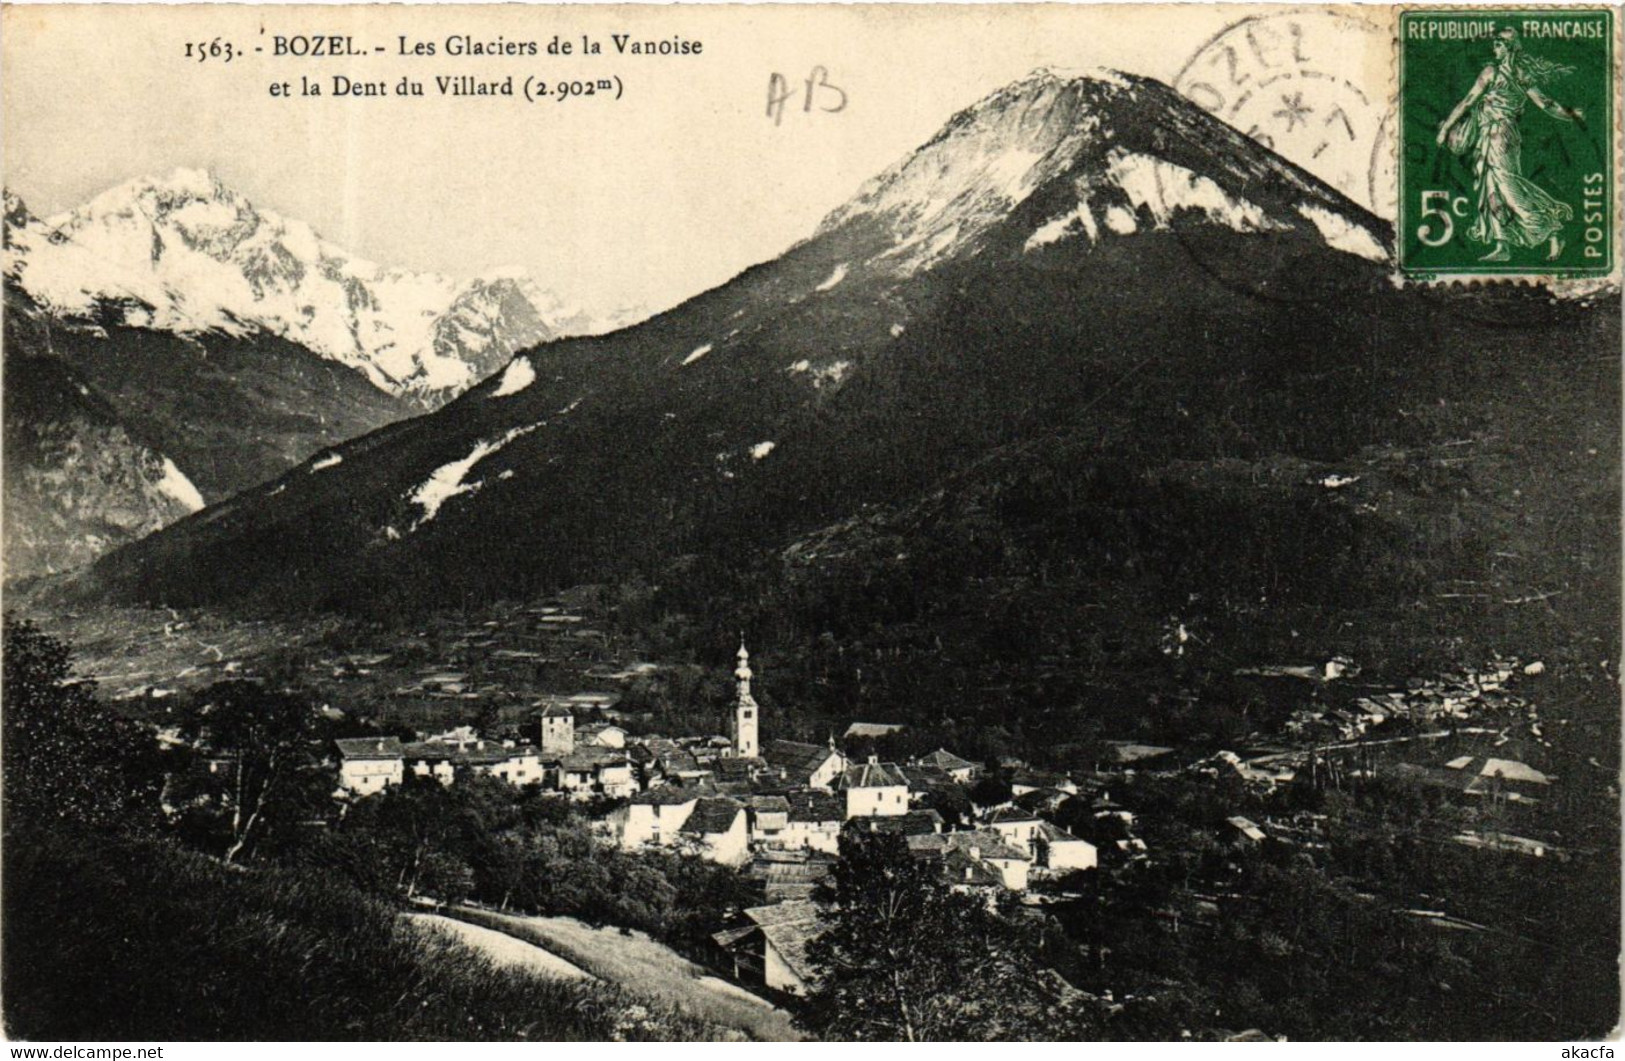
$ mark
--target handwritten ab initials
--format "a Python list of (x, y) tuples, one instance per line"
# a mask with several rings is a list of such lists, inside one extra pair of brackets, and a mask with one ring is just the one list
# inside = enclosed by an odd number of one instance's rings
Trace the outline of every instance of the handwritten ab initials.
[(786, 108), (799, 95), (802, 100), (802, 113), (811, 113), (815, 108), (824, 113), (837, 113), (845, 109), (848, 101), (847, 92), (831, 83), (827, 69), (820, 65), (814, 67), (799, 89), (792, 89), (786, 78), (778, 72), (771, 73), (768, 85), (766, 115), (776, 126), (781, 124)]

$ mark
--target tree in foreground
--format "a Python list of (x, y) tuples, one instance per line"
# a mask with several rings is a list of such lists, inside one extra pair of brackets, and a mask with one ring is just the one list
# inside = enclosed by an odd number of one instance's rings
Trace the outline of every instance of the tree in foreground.
[(951, 890), (934, 861), (914, 859), (898, 835), (846, 833), (841, 839), (841, 857), (818, 903), (825, 930), (807, 946), (818, 976), (801, 1021), (823, 1038), (891, 1041), (1073, 1039), (1089, 1036), (1086, 1014), (1063, 997), (1076, 993), (1034, 960), (1030, 932), (1022, 923), (991, 910), (983, 897)]
[(154, 817), (161, 780), (153, 740), (139, 726), (106, 710), (95, 698), (95, 683), (73, 678), (70, 646), (41, 632), (32, 622), (6, 617), (3, 677), (0, 695), (4, 705), (3, 774), (8, 832), (27, 825), (71, 824), (101, 828), (122, 828)]
[(225, 861), (232, 862), (252, 848), (279, 814), (296, 811), (305, 794), (304, 780), (315, 776), (311, 745), (314, 715), (309, 705), (300, 698), (247, 681), (221, 682), (200, 693), (182, 719), (181, 734), (218, 763), (218, 772), (195, 773), (183, 792), (214, 815)]

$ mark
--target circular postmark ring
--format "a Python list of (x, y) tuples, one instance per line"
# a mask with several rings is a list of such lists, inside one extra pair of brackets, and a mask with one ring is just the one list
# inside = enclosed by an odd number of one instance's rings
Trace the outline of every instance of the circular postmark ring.
[[(1380, 34), (1379, 29), (1360, 19), (1317, 11), (1290, 11), (1249, 17), (1234, 22), (1206, 41), (1184, 66), (1173, 85), (1181, 94), (1255, 144), (1362, 206), (1379, 196), (1383, 109), (1372, 102), (1369, 88), (1315, 66), (1316, 56), (1347, 53), (1347, 33)], [(1195, 262), (1220, 284), (1250, 298), (1289, 303), (1319, 300), (1344, 291), (1370, 270), (1368, 264), (1350, 259), (1345, 270), (1337, 257), (1321, 259), (1307, 246), (1276, 245), (1269, 256), (1236, 256), (1234, 242), (1226, 242), (1223, 235), (1177, 224), (1169, 226)], [(1169, 192), (1158, 167), (1155, 190), (1166, 206)], [(1332, 268), (1305, 267), (1309, 258), (1331, 263)], [(1260, 174), (1265, 181), (1281, 180), (1281, 174)]]
[(1372, 100), (1371, 89), (1333, 71), (1345, 63), (1331, 63), (1323, 57), (1346, 53), (1349, 33), (1367, 34), (1387, 46), (1387, 39), (1375, 24), (1341, 12), (1290, 11), (1247, 17), (1226, 27), (1199, 47), (1177, 75), (1173, 87), (1182, 95), (1252, 139), (1313, 174), (1367, 209), (1377, 210), (1384, 202), (1383, 168), (1392, 164), (1381, 147), (1391, 108), (1387, 99)]

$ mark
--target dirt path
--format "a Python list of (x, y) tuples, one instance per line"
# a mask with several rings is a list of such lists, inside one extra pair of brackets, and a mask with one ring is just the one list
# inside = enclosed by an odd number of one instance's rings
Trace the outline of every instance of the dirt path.
[(521, 968), (545, 976), (563, 979), (593, 979), (591, 975), (574, 964), (535, 944), (509, 934), (439, 915), (413, 912), (404, 915), (415, 924), (451, 935), (501, 966)]

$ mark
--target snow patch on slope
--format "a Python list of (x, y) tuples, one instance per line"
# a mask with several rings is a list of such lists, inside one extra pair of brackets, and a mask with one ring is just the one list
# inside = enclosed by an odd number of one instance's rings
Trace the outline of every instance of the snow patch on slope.
[(836, 266), (830, 275), (815, 288), (816, 291), (822, 292), (830, 290), (839, 284), (847, 275), (849, 266), (843, 263)]
[(323, 471), (338, 465), (343, 461), (342, 455), (337, 453), (332, 453), (314, 462), (310, 467), (308, 472), (312, 474)]
[(1120, 206), (1114, 205), (1105, 210), (1104, 223), (1109, 230), (1118, 235), (1129, 235), (1134, 233), (1138, 227), (1133, 214)]
[(509, 396), (521, 392), (532, 384), (536, 378), (535, 370), (527, 358), (521, 357), (513, 359), (504, 371), (496, 390), (492, 392), (491, 397), (496, 398)]
[[(851, 370), (852, 362), (845, 360), (838, 360), (815, 368), (809, 359), (801, 359), (791, 364), (786, 371), (794, 375), (811, 375), (811, 381), (815, 389), (842, 382)], [(900, 326), (893, 332), (894, 336), (902, 334)]]
[(839, 360), (815, 370), (813, 374), (814, 388), (821, 388), (826, 385), (839, 384), (845, 379), (852, 366), (851, 361)]
[(776, 447), (775, 441), (765, 441), (750, 447), (749, 453), (753, 460), (759, 461), (765, 459)]
[(686, 366), (700, 359), (713, 350), (713, 344), (707, 343), (695, 349), (685, 357), (680, 366)]
[(482, 481), (465, 482), (465, 478), (476, 465), (515, 439), (532, 432), (542, 425), (538, 423), (511, 429), (499, 438), (491, 441), (478, 441), (471, 452), (461, 459), (439, 466), (407, 499), (422, 508), (422, 514), (409, 530), (415, 530), (435, 518), (443, 505), (453, 497), (477, 492), (483, 485)]
[(188, 512), (196, 512), (205, 507), (204, 499), (193, 483), (186, 477), (170, 458), (164, 457), (162, 464), (162, 478), (155, 484), (158, 491), (185, 507)]
[(1380, 263), (1387, 263), (1390, 257), (1377, 238), (1366, 229), (1353, 223), (1346, 218), (1321, 207), (1311, 204), (1300, 204), (1297, 208), (1299, 213), (1314, 224), (1327, 244), (1334, 249)]
[(1232, 197), (1211, 180), (1165, 160), (1132, 152), (1117, 150), (1110, 155), (1108, 174), (1136, 207), (1150, 212), (1158, 228), (1164, 227), (1173, 216), (1182, 210), (1200, 211), (1213, 223), (1225, 225), (1238, 232), (1287, 231), (1289, 227), (1269, 218), (1260, 207), (1248, 200)]
[(1033, 232), (1024, 243), (1024, 251), (1029, 252), (1084, 233), (1092, 243), (1098, 240), (1098, 228), (1087, 200), (1082, 200), (1077, 207), (1048, 221)]

